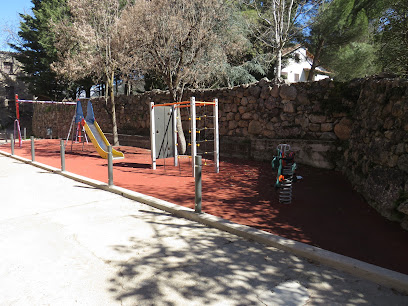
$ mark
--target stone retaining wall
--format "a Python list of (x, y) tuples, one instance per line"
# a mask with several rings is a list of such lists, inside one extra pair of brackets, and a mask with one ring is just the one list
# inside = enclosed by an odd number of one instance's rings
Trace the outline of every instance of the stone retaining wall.
[[(277, 84), (264, 79), (256, 83), (213, 90), (193, 90), (185, 92), (184, 99), (187, 100), (194, 95), (198, 101), (209, 101), (219, 98), (219, 118), (221, 146), (221, 154), (225, 155), (266, 160), (271, 160), (278, 143), (290, 143), (297, 154), (297, 162), (323, 168), (336, 169), (343, 171), (356, 188), (363, 194), (370, 204), (386, 217), (400, 222), (408, 229), (408, 89), (407, 81), (388, 79), (371, 78), (347, 83), (339, 83), (326, 80), (311, 83)], [(123, 96), (116, 98), (118, 130), (120, 134), (149, 136), (149, 102), (164, 103), (171, 100), (168, 92), (155, 90), (154, 91), (130, 97)], [(53, 106), (38, 105), (34, 114), (33, 127), (36, 136), (46, 137), (46, 127), (52, 127), (54, 137), (66, 137), (73, 114), (73, 107), (63, 106), (58, 110)], [(103, 99), (93, 99), (95, 117), (105, 132), (110, 132), (112, 128), (111, 122)], [(188, 114), (185, 108), (182, 115), (185, 129), (188, 130)], [(142, 142), (143, 146), (147, 146), (146, 138), (131, 141)], [(125, 136), (120, 141), (129, 141)], [(211, 115), (211, 110), (206, 110), (207, 114)], [(83, 109), (87, 110), (84, 102)]]

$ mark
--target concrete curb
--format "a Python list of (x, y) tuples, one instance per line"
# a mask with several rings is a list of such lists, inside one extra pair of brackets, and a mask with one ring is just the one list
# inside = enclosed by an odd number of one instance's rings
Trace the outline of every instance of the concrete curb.
[(0, 154), (40, 168), (44, 170), (59, 174), (79, 182), (132, 199), (187, 219), (234, 234), (235, 235), (286, 251), (291, 253), (346, 272), (350, 274), (373, 282), (399, 291), (408, 295), (408, 275), (397, 272), (360, 261), (355, 259), (282, 237), (260, 230), (255, 229), (247, 226), (238, 224), (206, 213), (198, 214), (194, 212), (194, 210), (146, 195), (116, 186), (109, 186), (105, 183), (78, 175), (36, 162), (14, 155), (1, 151)]

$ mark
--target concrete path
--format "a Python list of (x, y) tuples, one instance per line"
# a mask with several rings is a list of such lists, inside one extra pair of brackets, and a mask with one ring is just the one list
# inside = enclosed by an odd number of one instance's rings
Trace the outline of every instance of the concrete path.
[(252, 305), (346, 305), (408, 305), (408, 296), (337, 270), (316, 264), (281, 250), (243, 239), (234, 235), (187, 220), (112, 193), (100, 190), (4, 156), (0, 155), (0, 305)]

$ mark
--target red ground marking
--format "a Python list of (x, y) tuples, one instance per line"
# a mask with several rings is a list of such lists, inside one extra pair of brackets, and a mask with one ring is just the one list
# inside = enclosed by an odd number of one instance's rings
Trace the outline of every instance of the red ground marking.
[[(299, 165), (297, 173), (305, 178), (295, 184), (292, 205), (279, 204), (277, 193), (273, 187), (275, 175), (269, 162), (250, 161), (235, 159), (225, 159), (220, 162), (220, 174), (214, 173), (213, 161), (209, 161), (203, 168), (202, 206), (204, 212), (285, 237), (406, 274), (408, 274), (408, 262), (405, 257), (408, 252), (408, 232), (403, 230), (397, 223), (387, 221), (368, 205), (360, 195), (353, 190), (349, 182), (338, 172), (320, 169)], [(117, 148), (125, 154), (125, 159), (114, 161), (114, 184), (135, 191), (194, 209), (194, 181), (189, 157), (183, 157), (179, 167), (173, 167), (172, 159), (158, 160), (157, 170), (151, 170), (150, 150), (121, 146)], [(66, 170), (81, 175), (107, 183), (107, 161), (99, 157), (91, 144), (85, 144), (83, 152), (81, 144), (74, 144), (72, 152), (70, 141), (66, 150)], [(59, 140), (35, 140), (35, 158), (37, 162), (60, 168), (60, 155)], [(15, 147), (15, 155), (31, 159), (30, 142), (25, 140), (22, 148)], [(10, 144), (0, 145), (0, 150), (10, 152)]]

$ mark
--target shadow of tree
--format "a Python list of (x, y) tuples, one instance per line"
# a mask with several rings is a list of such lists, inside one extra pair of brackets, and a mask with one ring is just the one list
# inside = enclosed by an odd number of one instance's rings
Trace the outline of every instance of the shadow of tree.
[(379, 304), (394, 301), (405, 302), (408, 298), (394, 293), (390, 290), (358, 279), (333, 269), (318, 265), (274, 248), (268, 247), (210, 228), (160, 212), (141, 211), (143, 213), (133, 217), (146, 222), (152, 232), (151, 237), (134, 236), (129, 239), (129, 244), (112, 246), (113, 250), (125, 258), (114, 263), (117, 273), (109, 281), (109, 291), (115, 293), (117, 300), (122, 302), (135, 301), (140, 305), (179, 305), (183, 304), (206, 305), (220, 304), (231, 305), (295, 305), (300, 293), (295, 290), (286, 292), (286, 294), (277, 294), (275, 288), (282, 283), (294, 281), (307, 291), (306, 300), (312, 304)]

